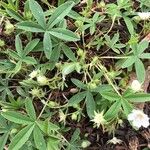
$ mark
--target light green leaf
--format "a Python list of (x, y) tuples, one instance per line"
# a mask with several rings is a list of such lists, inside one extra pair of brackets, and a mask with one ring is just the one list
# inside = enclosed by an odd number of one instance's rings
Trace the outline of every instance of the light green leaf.
[(22, 43), (20, 38), (18, 34), (15, 39), (15, 44), (16, 50), (19, 56), (21, 57), (23, 54)]
[(39, 127), (37, 126), (35, 126), (33, 131), (34, 141), (37, 149), (40, 150), (46, 150), (47, 148), (46, 149), (46, 144), (42, 133)]
[(45, 32), (43, 41), (44, 51), (45, 54), (47, 59), (50, 59), (52, 51), (52, 44), (50, 34), (47, 32)]
[(26, 98), (26, 100), (25, 104), (26, 110), (28, 114), (31, 119), (36, 120), (36, 115), (33, 104), (32, 105), (32, 100), (30, 98)]
[(131, 66), (131, 64), (132, 66), (135, 61), (136, 61), (136, 57), (134, 56), (129, 56), (129, 59), (128, 57), (122, 65), (122, 68), (127, 68)]
[(69, 74), (75, 70), (76, 64), (77, 63), (65, 63), (62, 68), (62, 72), (63, 76), (65, 76)]
[(140, 82), (143, 83), (145, 79), (145, 69), (144, 65), (140, 59), (137, 59), (135, 63), (135, 68), (137, 77)]
[(34, 128), (34, 124), (31, 124), (27, 126), (17, 133), (17, 134), (13, 139), (11, 142), (11, 144), (9, 146), (8, 150), (19, 150), (26, 142), (29, 138)]
[(16, 112), (12, 111), (6, 111), (8, 112), (3, 112), (1, 113), (3, 117), (12, 122), (19, 124), (24, 124), (24, 125), (33, 123), (33, 120), (26, 116), (21, 114), (21, 113)]
[(68, 105), (71, 106), (75, 105), (79, 103), (85, 98), (86, 94), (85, 90), (84, 92), (81, 92), (76, 94), (69, 99)]
[(46, 23), (44, 13), (40, 5), (34, 0), (30, 0), (29, 3), (30, 9), (33, 15), (39, 24), (45, 29), (46, 27)]
[(78, 41), (79, 39), (79, 38), (76, 34), (69, 30), (61, 28), (55, 28), (51, 30), (50, 29), (49, 33), (54, 36), (60, 39), (67, 41)]
[(129, 32), (131, 36), (134, 35), (135, 32), (134, 29), (131, 19), (130, 19), (127, 17), (123, 17)]
[(68, 15), (68, 14), (73, 6), (75, 4), (72, 2), (67, 2), (63, 4), (57, 8), (55, 10), (52, 14), (50, 18), (49, 17), (48, 25), (48, 29), (52, 28), (54, 26), (58, 23), (67, 15)]
[(149, 42), (145, 40), (144, 40), (140, 42), (137, 47), (137, 52), (138, 54), (142, 54), (144, 51), (144, 50), (148, 48)]
[(136, 93), (134, 94), (125, 96), (124, 98), (128, 100), (129, 101), (137, 103), (136, 102), (138, 103), (141, 102), (149, 102), (150, 100), (150, 94), (142, 93)]
[(24, 61), (26, 64), (31, 65), (37, 64), (37, 60), (36, 62), (35, 58), (28, 56), (27, 56), (21, 61)]
[(122, 99), (121, 101), (123, 109), (123, 113), (124, 112), (127, 117), (128, 115), (132, 110), (134, 108), (132, 106), (126, 99)]
[(17, 27), (20, 29), (31, 32), (45, 32), (43, 28), (39, 25), (33, 22), (25, 21), (23, 22), (21, 22), (17, 24)]
[(140, 55), (139, 58), (144, 59), (150, 59), (150, 53), (144, 53)]
[(89, 117), (92, 118), (94, 115), (95, 108), (96, 108), (94, 99), (92, 93), (88, 91), (86, 94), (86, 102), (85, 100), (86, 104), (86, 110)]

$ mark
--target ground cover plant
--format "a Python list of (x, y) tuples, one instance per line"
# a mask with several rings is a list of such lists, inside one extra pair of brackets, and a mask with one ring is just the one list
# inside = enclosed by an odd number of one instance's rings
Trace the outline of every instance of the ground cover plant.
[(149, 123), (150, 107), (149, 103), (150, 99), (150, 48), (149, 44), (150, 40), (150, 0), (50, 0), (0, 0), (0, 7), (0, 92), (0, 150), (25, 150), (79, 150), (83, 149), (92, 150), (148, 150), (150, 147), (150, 134)]

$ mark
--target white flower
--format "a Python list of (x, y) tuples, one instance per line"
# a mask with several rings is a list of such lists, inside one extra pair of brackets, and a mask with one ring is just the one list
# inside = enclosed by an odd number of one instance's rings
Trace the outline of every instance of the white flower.
[(137, 14), (140, 18), (142, 20), (148, 20), (150, 17), (150, 12), (138, 12)]
[(114, 144), (121, 144), (123, 141), (119, 139), (118, 139), (115, 137), (111, 138), (113, 139), (107, 141), (107, 144), (111, 143)]
[(149, 126), (149, 117), (145, 114), (142, 112), (144, 111), (138, 110), (133, 109), (132, 111), (128, 116), (128, 120), (131, 121), (132, 125), (137, 128), (138, 128), (138, 129), (142, 126), (146, 128)]
[(47, 85), (48, 84), (48, 80), (45, 76), (41, 75), (37, 77), (37, 82), (41, 85)]
[(38, 72), (39, 71), (36, 70), (32, 71), (29, 75), (29, 76), (31, 79), (35, 78), (38, 74)]
[(133, 80), (131, 84), (131, 89), (136, 92), (140, 91), (141, 89), (141, 83), (137, 80)]
[(95, 125), (98, 129), (100, 126), (101, 125), (102, 125), (106, 123), (106, 120), (104, 119), (103, 110), (100, 114), (98, 111), (98, 113), (94, 111), (94, 118), (90, 121), (94, 122), (94, 127)]

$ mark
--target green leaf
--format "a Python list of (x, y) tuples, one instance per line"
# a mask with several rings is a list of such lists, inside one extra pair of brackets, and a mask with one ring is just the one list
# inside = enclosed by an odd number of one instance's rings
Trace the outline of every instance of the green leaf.
[(126, 59), (124, 63), (122, 64), (122, 68), (127, 68), (131, 66), (131, 64), (132, 66), (135, 61), (136, 61), (136, 57), (134, 56), (130, 56), (130, 57)]
[(46, 149), (46, 144), (42, 133), (39, 127), (35, 126), (33, 131), (34, 141), (37, 149), (40, 150), (46, 150), (47, 148)]
[(54, 36), (60, 39), (67, 41), (78, 41), (79, 39), (77, 35), (71, 31), (66, 29), (60, 28), (55, 28), (51, 30), (50, 29), (49, 33)]
[(62, 72), (63, 76), (65, 76), (69, 74), (74, 71), (76, 67), (76, 63), (72, 62), (74, 63), (65, 63), (62, 68)]
[(35, 39), (33, 40), (27, 44), (25, 48), (24, 49), (24, 55), (26, 55), (30, 52), (36, 47), (40, 40), (39, 39)]
[(140, 103), (138, 102), (149, 102), (150, 100), (150, 94), (142, 93), (136, 93), (134, 94), (125, 96), (123, 97), (129, 101), (134, 102)]
[(21, 61), (24, 61), (26, 64), (31, 65), (37, 64), (37, 60), (36, 62), (35, 58), (28, 56), (26, 57)]
[(16, 52), (12, 50), (9, 50), (8, 53), (9, 56), (17, 60), (20, 59), (20, 58)]
[(144, 59), (150, 59), (150, 53), (144, 53), (140, 55), (139, 58)]
[(140, 59), (137, 59), (135, 63), (135, 67), (137, 78), (141, 83), (143, 83), (145, 79), (145, 69), (144, 65)]
[(83, 89), (87, 89), (87, 87), (84, 83), (77, 79), (73, 78), (70, 80), (79, 88)]
[(86, 96), (86, 92), (84, 91), (85, 92), (81, 92), (76, 94), (69, 99), (68, 106), (72, 106), (77, 104), (81, 102), (85, 97)]
[(86, 110), (89, 117), (92, 118), (94, 115), (95, 108), (95, 106), (96, 108), (95, 103), (92, 93), (88, 91), (86, 94)]
[(9, 133), (8, 135), (8, 133), (4, 133), (1, 137), (0, 135), (0, 150), (4, 150), (4, 147), (7, 141)]
[(106, 92), (108, 91), (105, 92), (105, 91), (102, 92), (99, 93), (103, 96), (101, 97), (103, 97), (108, 100), (111, 101), (115, 101), (120, 99), (121, 98), (118, 94), (111, 91)]
[(22, 42), (18, 34), (15, 39), (15, 44), (16, 50), (19, 56), (21, 57), (23, 53), (22, 44)]
[(11, 142), (11, 144), (9, 146), (8, 150), (19, 150), (26, 142), (29, 138), (34, 128), (34, 124), (31, 124), (27, 126), (17, 133), (17, 134), (13, 139)]
[(28, 114), (31, 119), (36, 120), (36, 115), (33, 104), (32, 105), (32, 100), (29, 98), (27, 98), (25, 104), (26, 110)]
[(76, 62), (77, 60), (74, 53), (72, 51), (67, 45), (63, 44), (62, 45), (62, 49), (64, 53), (71, 61)]
[(44, 51), (45, 54), (47, 59), (50, 59), (52, 51), (52, 44), (50, 34), (47, 32), (45, 32), (43, 41)]
[(49, 17), (48, 25), (48, 29), (52, 28), (54, 26), (58, 23), (67, 15), (68, 15), (68, 14), (73, 6), (75, 4), (72, 2), (67, 2), (63, 4), (57, 8), (55, 10), (52, 14), (50, 18)]
[(117, 117), (118, 113), (121, 108), (121, 100), (119, 100), (115, 102), (108, 110), (105, 114), (104, 116), (106, 120), (110, 120), (116, 117)]
[(134, 29), (131, 19), (127, 17), (123, 17), (129, 32), (131, 36), (134, 35), (135, 32)]
[(53, 137), (49, 137), (47, 143), (47, 147), (48, 149), (46, 150), (59, 150), (60, 148), (60, 140), (57, 138)]
[(34, 0), (30, 0), (29, 3), (30, 9), (33, 15), (39, 24), (45, 29), (46, 27), (46, 23), (44, 13), (40, 5)]
[(33, 123), (33, 120), (28, 117), (17, 112), (11, 111), (6, 111), (8, 112), (3, 112), (1, 113), (3, 117), (12, 122), (19, 124), (24, 124), (24, 125)]
[(31, 32), (45, 32), (43, 28), (39, 25), (33, 22), (25, 21), (23, 22), (21, 22), (17, 24), (17, 27), (20, 29)]
[(24, 19), (20, 14), (15, 11), (11, 9), (7, 8), (6, 11), (12, 18), (20, 22), (23, 21), (24, 21)]
[(124, 112), (127, 117), (128, 115), (132, 110), (134, 108), (132, 106), (126, 99), (122, 99), (121, 102), (122, 102), (123, 112)]
[(137, 47), (137, 52), (138, 54), (142, 54), (144, 51), (144, 50), (148, 48), (149, 42), (145, 40), (144, 40), (140, 42)]

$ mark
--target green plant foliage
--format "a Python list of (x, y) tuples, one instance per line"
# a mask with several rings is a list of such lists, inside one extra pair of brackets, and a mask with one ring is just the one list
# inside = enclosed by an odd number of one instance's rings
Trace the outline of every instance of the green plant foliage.
[[(150, 101), (149, 86), (149, 68), (150, 52), (149, 39), (150, 27), (149, 29), (150, 19), (149, 13), (150, 8), (149, 1), (143, 0), (131, 1), (133, 0), (118, 0), (114, 2), (109, 1), (79, 0), (60, 0), (56, 1), (40, 0), (26, 0), (22, 1), (16, 0), (0, 0), (0, 32), (1, 36), (0, 45), (0, 150), (6, 149), (11, 150), (70, 150), (93, 149), (116, 149), (118, 145), (109, 145), (111, 142), (110, 138), (119, 135), (116, 131), (125, 130), (131, 131), (130, 124), (136, 132), (141, 134), (135, 126), (136, 119), (140, 119), (141, 127), (145, 128), (148, 123), (143, 121), (141, 115), (146, 118), (147, 122), (149, 113), (143, 111), (150, 109), (144, 104)], [(125, 149), (132, 149), (127, 145), (132, 145), (127, 139), (121, 143), (121, 146), (125, 145)], [(139, 112), (141, 116), (133, 117), (133, 122), (129, 118), (135, 111)], [(139, 106), (145, 105), (145, 109), (139, 110)], [(141, 143), (143, 149), (146, 144)]]

